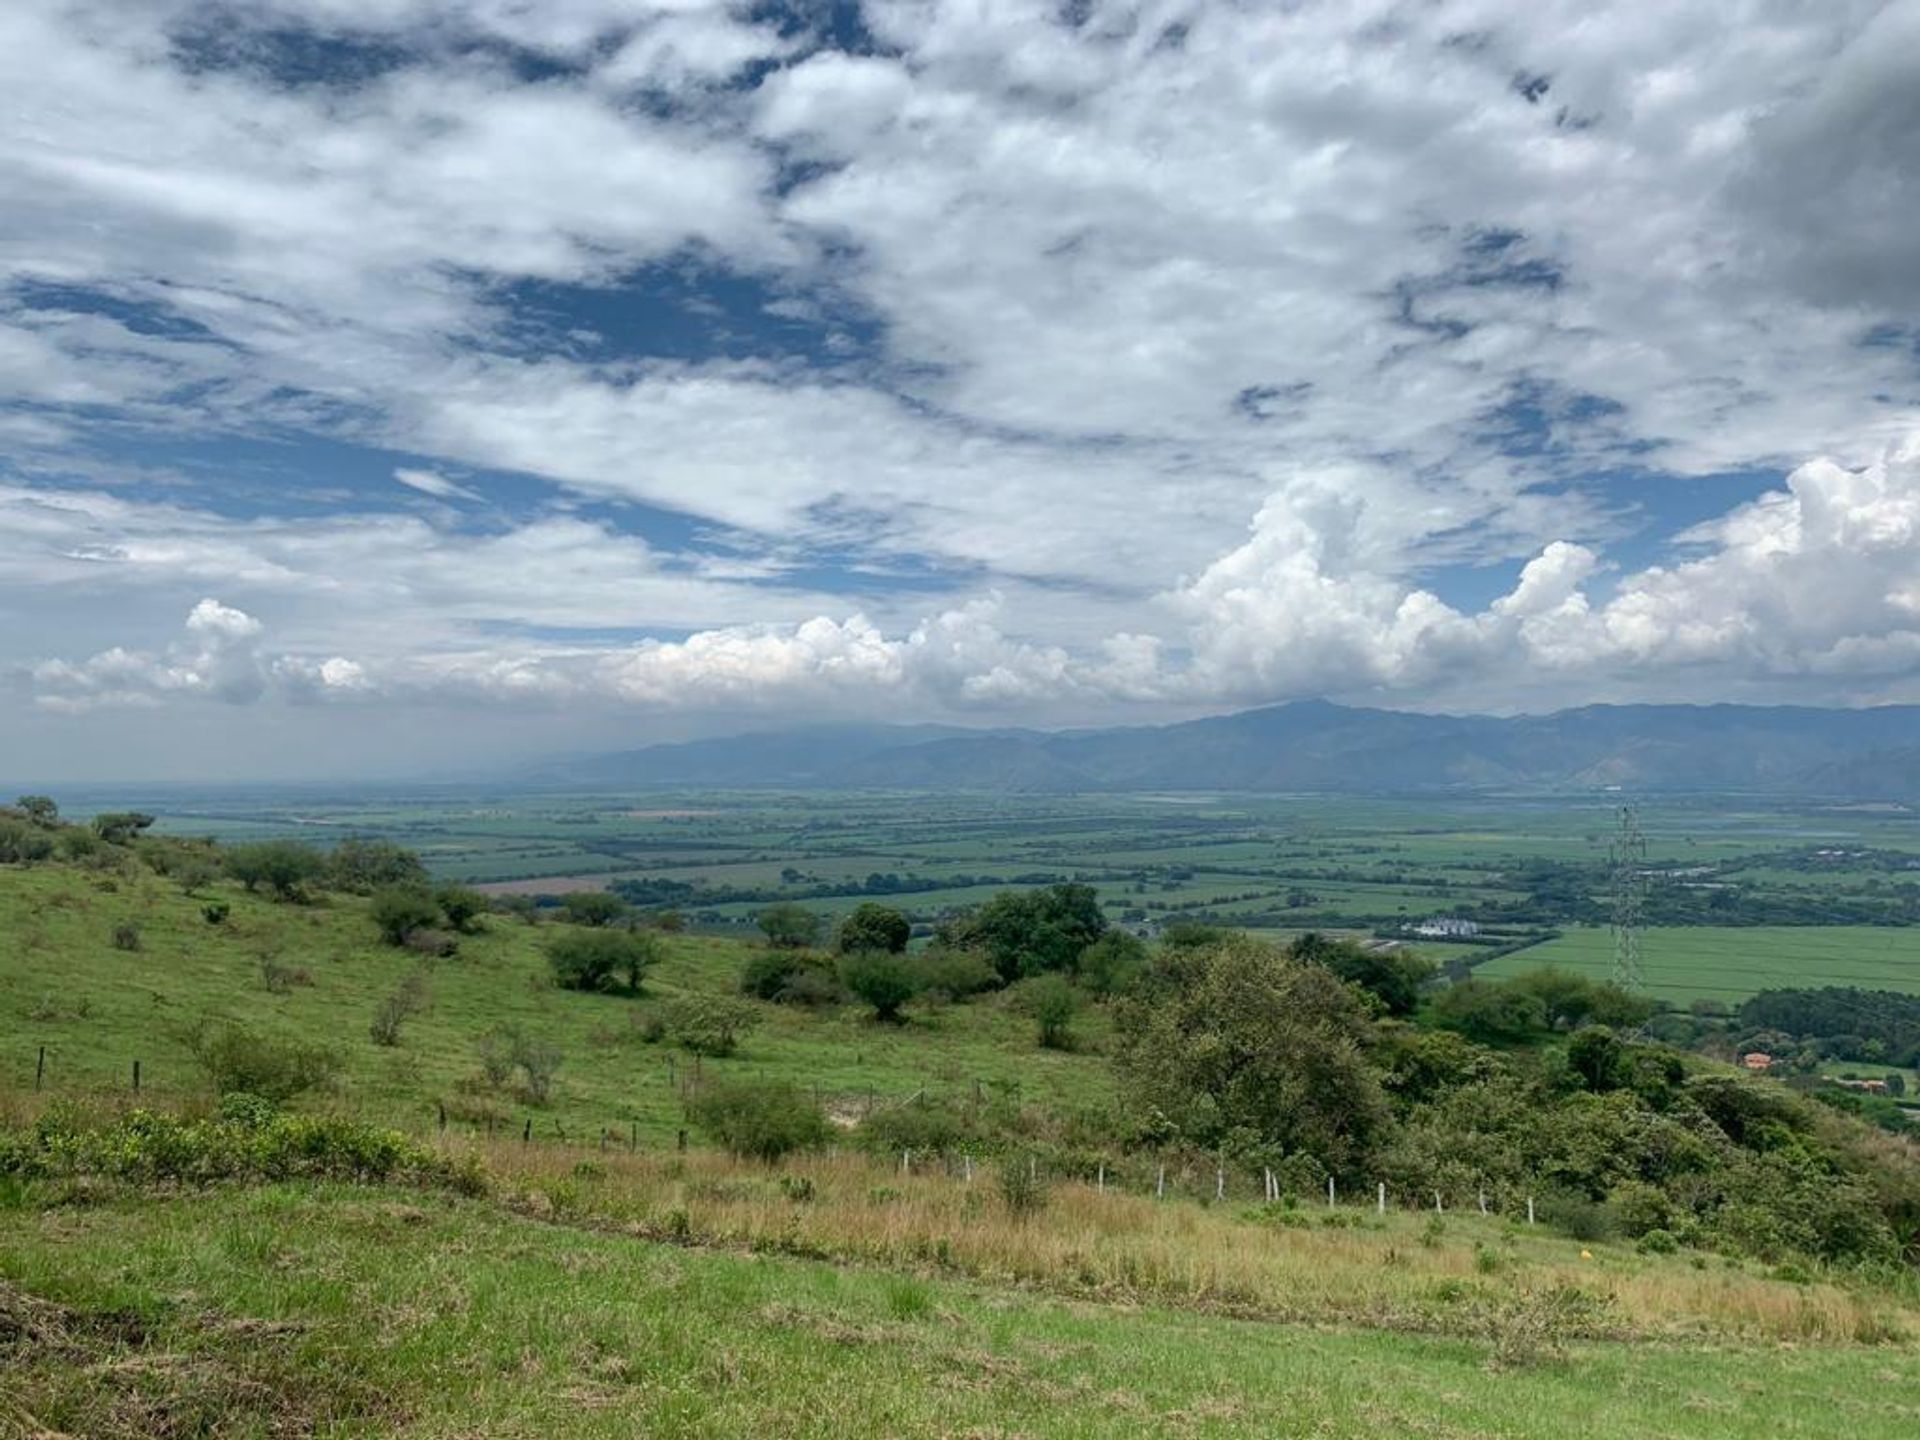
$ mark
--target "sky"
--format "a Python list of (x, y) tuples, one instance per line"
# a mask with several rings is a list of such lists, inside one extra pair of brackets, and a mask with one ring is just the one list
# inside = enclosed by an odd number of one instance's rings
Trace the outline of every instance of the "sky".
[(24, 779), (203, 779), (420, 773), (806, 721), (1056, 725), (1153, 722), (1313, 696), (1397, 708), (1511, 712), (1599, 702), (1920, 703), (1920, 0), (1645, 4), (1220, 0), (260, 0), (11, 0), (0, 19), (0, 775)]

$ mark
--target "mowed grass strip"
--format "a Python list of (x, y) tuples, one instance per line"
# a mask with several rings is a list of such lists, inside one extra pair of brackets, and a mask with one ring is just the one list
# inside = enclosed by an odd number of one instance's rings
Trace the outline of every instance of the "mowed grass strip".
[[(1920, 993), (1920, 929), (1870, 926), (1755, 927), (1647, 927), (1641, 935), (1642, 966), (1648, 992), (1655, 998), (1682, 1006), (1694, 998), (1742, 999), (1766, 988), (1842, 986)], [(1489, 978), (1507, 978), (1547, 964), (1602, 979), (1611, 975), (1616, 945), (1611, 930), (1597, 927), (1567, 931), (1559, 938), (1489, 962), (1475, 972)]]
[(80, 1433), (108, 1440), (165, 1433), (439, 1437), (620, 1437), (1115, 1436), (1521, 1437), (1768, 1436), (1904, 1440), (1920, 1407), (1920, 1371), (1909, 1352), (1888, 1348), (1582, 1344), (1501, 1367), (1490, 1342), (1327, 1327), (1286, 1327), (1175, 1310), (1071, 1302), (933, 1277), (673, 1247), (517, 1218), (481, 1202), (353, 1189), (285, 1186), (6, 1215), (10, 1241), (0, 1252), (0, 1314), (30, 1317), (10, 1340), (0, 1395), (0, 1434)]

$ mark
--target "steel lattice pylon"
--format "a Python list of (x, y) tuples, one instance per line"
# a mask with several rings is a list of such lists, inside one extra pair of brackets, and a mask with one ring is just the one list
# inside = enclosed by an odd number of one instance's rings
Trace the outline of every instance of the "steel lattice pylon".
[(1647, 844), (1633, 805), (1621, 807), (1619, 831), (1611, 847), (1613, 895), (1614, 983), (1634, 994), (1644, 989), (1641, 947), (1641, 937), (1646, 889)]

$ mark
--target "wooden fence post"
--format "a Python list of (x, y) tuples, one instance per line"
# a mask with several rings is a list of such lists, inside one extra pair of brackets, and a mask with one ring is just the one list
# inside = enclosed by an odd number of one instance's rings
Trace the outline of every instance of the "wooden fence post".
[(1165, 1166), (1163, 1162), (1158, 1168), (1156, 1184), (1156, 1199), (1164, 1199), (1165, 1191)]
[(1529, 1196), (1527, 1202), (1527, 1222), (1530, 1226), (1535, 1224), (1535, 1213), (1534, 1198)]
[(1384, 1182), (1379, 1182), (1377, 1188), (1377, 1213), (1384, 1215), (1386, 1211), (1386, 1187)]
[(43, 1044), (39, 1046), (35, 1080), (35, 1088), (36, 1092), (42, 1089), (46, 1060), (46, 1048)]
[(1334, 1177), (1330, 1175), (1327, 1182), (1327, 1201), (1329, 1208), (1333, 1208), (1336, 1203), (1336, 1190)]
[(526, 1120), (523, 1131), (523, 1145), (531, 1143), (532, 1123), (530, 1115)]
[(138, 1059), (134, 1059), (132, 1069), (132, 1089), (135, 1094), (141, 1091), (141, 1076), (142, 1062)]

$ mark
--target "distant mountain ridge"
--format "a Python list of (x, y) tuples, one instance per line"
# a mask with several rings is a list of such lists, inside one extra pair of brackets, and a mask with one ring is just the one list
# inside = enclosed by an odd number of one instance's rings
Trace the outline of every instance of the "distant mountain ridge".
[(541, 778), (564, 784), (957, 790), (1060, 793), (1170, 790), (1340, 793), (1466, 790), (1571, 790), (1615, 787), (1646, 792), (1737, 791), (1887, 800), (1920, 800), (1920, 706), (1848, 710), (1749, 706), (1605, 705), (1515, 717), (1419, 714), (1304, 701), (1172, 724), (1058, 732), (930, 726), (821, 726), (662, 745), (567, 761)]

